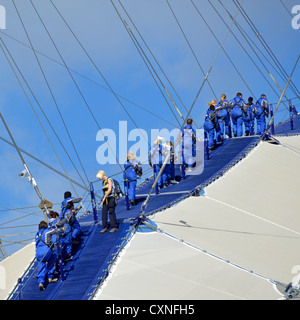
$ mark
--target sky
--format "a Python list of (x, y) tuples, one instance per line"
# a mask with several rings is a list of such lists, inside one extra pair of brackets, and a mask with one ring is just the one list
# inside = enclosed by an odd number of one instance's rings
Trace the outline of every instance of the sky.
[[(182, 120), (165, 92), (167, 90), (185, 119), (192, 105), (191, 116), (199, 129), (203, 124), (208, 102), (225, 92), (231, 100), (238, 91), (243, 93), (245, 100), (252, 95), (257, 99), (264, 92), (275, 109), (281, 93), (267, 72), (272, 74), (282, 89), (287, 80), (277, 68), (260, 41), (264, 40), (272, 51), (283, 68), (286, 75), (290, 75), (300, 51), (300, 30), (292, 28), (292, 19), (297, 23), (298, 19), (292, 12), (293, 6), (300, 5), (299, 0), (239, 0), (260, 35), (253, 31), (232, 1), (223, 1), (223, 5), (217, 0), (206, 1), (193, 0), (125, 0), (121, 1), (99, 0), (42, 0), (0, 0), (0, 5), (6, 9), (6, 29), (0, 29), (0, 110), (18, 146), (82, 185), (96, 180), (98, 170), (103, 169), (110, 175), (121, 173), (121, 166), (112, 164), (102, 165), (97, 160), (97, 151), (105, 141), (98, 141), (101, 130), (110, 129), (116, 136), (116, 156), (121, 162), (119, 150), (127, 140), (127, 149), (138, 143), (151, 144), (151, 129), (171, 130), (182, 125)], [(37, 207), (39, 200), (30, 183), (17, 175), (24, 169), (16, 150), (0, 139), (0, 238), (9, 254), (21, 247), (11, 244), (16, 238), (8, 235), (24, 233), (22, 240), (31, 241), (43, 216)], [(65, 191), (70, 190), (72, 194), (89, 198), (87, 192), (25, 154), (24, 158), (44, 197), (55, 204), (54, 208), (58, 211)], [(281, 104), (275, 119), (277, 123), (288, 118), (287, 105)], [(297, 106), (300, 101), (289, 87), (285, 95)], [(232, 21), (225, 9), (236, 18), (239, 25), (247, 35), (245, 39)], [(291, 80), (299, 89), (300, 71), (298, 65)], [(0, 121), (0, 137), (11, 141), (3, 125)], [(126, 122), (128, 134), (119, 131), (120, 121)], [(144, 165), (145, 177), (152, 172)], [(207, 82), (204, 78), (212, 66)], [(100, 187), (97, 182), (93, 184), (98, 192)], [(122, 22), (126, 21), (129, 29), (125, 28)], [(91, 209), (87, 200), (86, 209)], [(121, 181), (122, 175), (115, 175)]]

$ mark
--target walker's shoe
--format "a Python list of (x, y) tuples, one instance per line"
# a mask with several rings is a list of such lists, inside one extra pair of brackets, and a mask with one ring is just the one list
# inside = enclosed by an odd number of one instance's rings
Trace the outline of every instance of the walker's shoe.
[(39, 287), (40, 291), (46, 290), (45, 289), (45, 288), (42, 283), (39, 283)]
[(130, 205), (133, 206), (135, 205), (135, 201), (134, 200), (130, 200)]
[(101, 230), (100, 233), (102, 234), (108, 231), (110, 229), (107, 228), (105, 228)]
[(50, 283), (53, 283), (58, 281), (58, 278), (53, 278), (55, 279), (48, 279), (49, 284)]
[(170, 180), (170, 184), (179, 184), (179, 182), (175, 180)]
[(68, 254), (64, 260), (66, 261), (66, 262), (71, 260), (73, 257), (71, 253), (69, 254)]
[(119, 230), (117, 228), (113, 228), (108, 232), (110, 233), (114, 233), (115, 232)]

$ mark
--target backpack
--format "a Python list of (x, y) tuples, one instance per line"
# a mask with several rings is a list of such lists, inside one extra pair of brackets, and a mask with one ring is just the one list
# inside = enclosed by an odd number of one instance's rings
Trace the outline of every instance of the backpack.
[(118, 198), (122, 198), (123, 197), (123, 193), (119, 183), (117, 180), (113, 179), (112, 178), (114, 185), (114, 195), (118, 200)]

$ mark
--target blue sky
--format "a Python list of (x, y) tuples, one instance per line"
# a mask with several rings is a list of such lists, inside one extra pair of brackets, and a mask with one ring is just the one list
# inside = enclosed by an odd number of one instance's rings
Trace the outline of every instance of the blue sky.
[[(150, 130), (164, 128), (171, 130), (181, 121), (169, 100), (168, 105), (109, 0), (67, 0), (53, 1), (97, 66), (101, 76), (87, 57), (49, 1), (33, 1), (35, 6), (80, 89), (83, 99), (35, 12), (29, 0), (14, 0), (37, 54), (62, 116), (69, 131), (88, 180), (85, 176), (62, 122), (55, 104), (40, 70), (12, 1), (0, 0), (0, 4), (6, 8), (6, 29), (1, 31), (0, 35), (35, 96), (35, 100), (17, 70), (19, 78), (32, 105), (28, 101), (5, 56), (0, 48), (0, 109), (19, 146), (61, 172), (66, 171), (73, 180), (83, 183), (57, 138), (56, 133), (86, 183), (93, 181), (98, 170), (104, 169), (110, 174), (119, 173), (119, 165), (100, 166), (96, 159), (96, 152), (101, 143), (95, 139), (100, 127), (114, 130), (118, 138), (119, 121), (128, 121), (128, 131), (137, 127), (145, 130), (150, 138)], [(163, 84), (168, 90), (184, 116), (190, 108), (203, 81), (204, 76), (173, 15), (165, 0), (129, 0), (121, 2), (163, 70), (164, 75), (149, 53), (117, 0), (114, 3), (147, 54)], [(219, 54), (209, 77), (209, 81), (218, 98), (225, 92), (230, 99), (240, 90), (246, 99), (254, 93), (256, 98), (264, 92), (275, 107), (280, 93), (259, 60), (234, 25), (231, 32), (240, 40), (239, 44), (230, 32), (224, 44), (224, 48), (234, 64), (235, 69), (223, 51)], [(36, 208), (4, 211), (8, 209), (38, 206), (39, 200), (28, 182), (17, 175), (24, 169), (15, 149), (0, 140), (0, 240), (12, 240), (2, 236), (19, 232), (32, 232), (36, 230), (35, 225), (43, 218)], [(299, 4), (299, 0), (270, 0), (264, 1), (244, 0), (243, 7), (287, 73), (291, 72), (300, 50), (300, 31), (292, 28), (292, 7)], [(190, 0), (168, 0), (202, 68), (207, 73), (219, 49), (219, 45)], [(54, 203), (61, 203), (64, 191), (69, 190), (82, 196), (85, 192), (77, 186), (74, 191), (69, 182), (25, 155), (26, 161), (44, 197)], [(228, 29), (208, 1), (193, 1), (219, 41), (223, 42)], [(202, 125), (208, 102), (215, 97), (207, 82), (193, 107), (192, 116), (198, 126)], [(255, 51), (261, 57), (260, 49), (270, 59), (259, 41), (240, 13), (236, 19), (257, 47)], [(213, 5), (227, 24), (231, 26), (231, 20), (218, 0), (211, 0)], [(285, 82), (269, 62), (261, 59), (283, 89)], [(288, 115), (285, 106), (281, 105), (276, 118), (277, 122), (286, 119)], [(234, 17), (238, 9), (231, 0), (223, 4)], [(299, 87), (300, 73), (298, 65), (292, 81)], [(0, 123), (1, 138), (9, 139), (2, 123)], [(14, 225), (33, 225), (27, 228), (3, 229)], [(242, 47), (243, 47), (267, 79), (261, 75)], [(5, 222), (30, 214), (26, 219), (15, 220), (12, 224)], [(289, 99), (295, 98), (295, 93), (288, 89), (287, 94)], [(15, 250), (15, 246), (6, 246), (8, 252)], [(44, 116), (43, 111), (53, 127), (53, 132)], [(92, 110), (98, 125), (92, 117), (88, 109)], [(24, 239), (32, 238), (34, 234), (27, 234)], [(107, 82), (115, 93), (109, 92)], [(299, 99), (293, 99), (294, 104), (299, 104)], [(240, 77), (235, 68), (239, 70), (244, 80)], [(273, 89), (267, 84), (266, 79), (272, 84)], [(37, 118), (39, 118), (44, 128), (44, 132)], [(171, 113), (170, 106), (177, 118)], [(134, 143), (129, 141), (128, 148)]]

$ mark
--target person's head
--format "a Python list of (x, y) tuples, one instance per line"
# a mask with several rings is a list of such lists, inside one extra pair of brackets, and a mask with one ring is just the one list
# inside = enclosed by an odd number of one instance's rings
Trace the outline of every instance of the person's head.
[(98, 171), (98, 172), (96, 176), (97, 178), (101, 180), (105, 180), (106, 178), (105, 172), (102, 170)]
[(71, 210), (74, 209), (74, 205), (72, 201), (69, 201), (67, 204), (66, 208), (67, 210)]
[(188, 119), (187, 121), (187, 125), (192, 125), (193, 124), (193, 120), (192, 119)]
[(242, 98), (242, 93), (239, 92), (235, 95), (238, 97)]
[(211, 100), (208, 104), (209, 107), (214, 106), (214, 107), (219, 103), (215, 100)]
[(129, 151), (127, 155), (127, 159), (128, 161), (131, 160), (135, 160), (136, 158), (135, 154), (133, 153), (135, 152)]
[(226, 98), (226, 94), (222, 94), (221, 97), (221, 101), (222, 101), (226, 100), (227, 96)]
[(266, 98), (266, 95), (265, 94), (261, 94), (261, 98)]
[(66, 191), (64, 194), (64, 199), (69, 198), (72, 196), (70, 191)]
[(59, 214), (58, 213), (54, 211), (50, 211), (49, 214), (50, 218), (59, 218)]
[(42, 229), (47, 229), (48, 227), (48, 226), (47, 222), (43, 221), (42, 220), (39, 224), (38, 228), (39, 230)]
[(173, 143), (170, 141), (166, 141), (166, 145), (171, 146), (173, 146)]
[(248, 103), (251, 104), (253, 103), (253, 97), (249, 97), (248, 99)]

